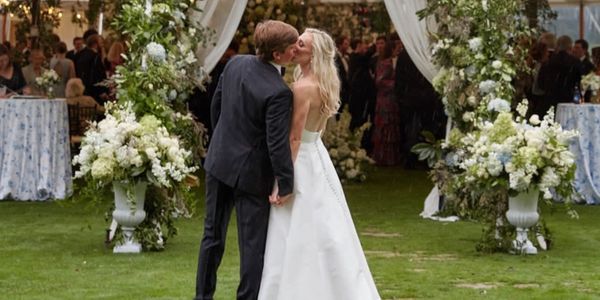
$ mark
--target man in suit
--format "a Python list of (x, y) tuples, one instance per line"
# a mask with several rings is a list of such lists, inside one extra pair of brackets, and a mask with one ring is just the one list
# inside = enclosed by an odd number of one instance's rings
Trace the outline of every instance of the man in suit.
[(75, 68), (77, 77), (82, 79), (85, 86), (85, 95), (93, 97), (96, 101), (102, 105), (108, 100), (108, 89), (103, 86), (98, 86), (96, 85), (106, 79), (106, 70), (101, 56), (102, 40), (99, 35), (95, 34), (88, 37), (86, 43), (86, 47), (79, 52)]
[(66, 53), (66, 58), (70, 59), (71, 60), (75, 63), (77, 62), (77, 59), (80, 52), (83, 48), (85, 43), (84, 39), (81, 37), (75, 37), (73, 40), (73, 44), (74, 48)]
[(572, 48), (573, 44), (571, 38), (567, 36), (561, 36), (557, 41), (556, 53), (551, 56), (547, 64), (543, 65), (540, 70), (538, 79), (541, 87), (545, 92), (545, 98), (535, 113), (541, 116), (545, 115), (548, 109), (553, 106), (556, 107), (557, 104), (563, 102), (570, 102), (573, 100), (575, 88), (579, 86), (581, 75), (580, 61), (572, 55)]
[(572, 52), (574, 57), (580, 59), (581, 76), (586, 75), (595, 70), (595, 66), (590, 59), (590, 55), (588, 50), (589, 48), (589, 43), (584, 39), (580, 39), (575, 41)]
[(281, 77), (281, 66), (290, 63), (296, 52), (295, 44), (299, 34), (292, 26), (279, 21), (270, 20), (257, 24), (254, 37), (258, 55), (238, 55), (231, 59), (221, 75), (211, 106), (211, 120), (214, 130), (204, 166), (206, 173), (206, 214), (203, 239), (200, 248), (195, 299), (213, 299), (216, 283), (216, 273), (223, 255), (229, 218), (234, 206), (236, 210), (240, 253), (240, 281), (237, 292), (237, 299), (256, 299), (259, 292), (270, 207), (269, 194), (278, 193), (274, 200), (284, 202), (288, 200), (293, 190), (293, 170), (289, 140), (289, 132), (293, 94)]

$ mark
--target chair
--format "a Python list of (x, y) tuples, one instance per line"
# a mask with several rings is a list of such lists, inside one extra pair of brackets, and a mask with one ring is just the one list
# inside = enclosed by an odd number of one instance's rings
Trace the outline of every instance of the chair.
[(90, 122), (96, 121), (98, 116), (98, 110), (97, 105), (91, 106), (81, 106), (78, 104), (68, 104), (69, 126), (69, 130), (71, 149), (73, 154), (81, 142), (85, 132), (88, 127)]

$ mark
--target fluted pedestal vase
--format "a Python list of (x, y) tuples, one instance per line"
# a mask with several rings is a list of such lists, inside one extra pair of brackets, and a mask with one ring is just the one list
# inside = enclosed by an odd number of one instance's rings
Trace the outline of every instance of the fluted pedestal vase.
[(533, 254), (537, 254), (537, 249), (528, 238), (528, 232), (529, 228), (535, 225), (539, 219), (539, 215), (537, 211), (537, 206), (539, 195), (539, 189), (531, 189), (527, 192), (523, 192), (514, 197), (509, 197), (509, 209), (506, 214), (509, 223), (516, 227), (516, 238), (513, 242), (513, 248), (516, 253)]
[(113, 184), (113, 189), (115, 197), (115, 209), (112, 215), (114, 220), (121, 226), (123, 237), (123, 241), (117, 244), (113, 249), (113, 253), (140, 253), (142, 249), (141, 245), (136, 241), (134, 236), (135, 228), (144, 220), (146, 213), (144, 210), (145, 195), (147, 183), (143, 182), (131, 185), (126, 182), (119, 182), (115, 181)]

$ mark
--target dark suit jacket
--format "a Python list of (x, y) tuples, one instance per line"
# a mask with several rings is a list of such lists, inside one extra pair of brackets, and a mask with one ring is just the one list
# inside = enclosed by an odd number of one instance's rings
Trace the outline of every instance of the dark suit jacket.
[(77, 52), (76, 54), (75, 50), (69, 50), (66, 54), (66, 58), (67, 58), (73, 61), (75, 65), (76, 61), (77, 63), (77, 59), (78, 57), (80, 52)]
[(590, 60), (590, 59), (586, 57), (584, 60), (580, 61), (580, 63), (581, 75), (584, 76), (595, 70), (595, 66), (594, 65)]
[[(340, 81), (340, 93), (341, 103), (340, 110), (342, 110), (344, 106), (348, 104), (349, 100), (350, 90), (349, 79), (347, 70), (344, 67), (341, 56), (339, 52), (337, 52), (335, 58), (335, 63), (337, 68), (338, 74)], [(349, 67), (349, 59), (347, 59), (346, 62)]]
[(78, 53), (77, 63), (75, 64), (76, 74), (82, 81), (85, 87), (85, 94), (92, 97), (101, 104), (104, 104), (104, 100), (100, 98), (100, 94), (109, 92), (106, 87), (96, 86), (96, 84), (106, 80), (106, 70), (101, 58), (96, 52), (86, 47)]
[(274, 66), (251, 55), (238, 55), (231, 59), (223, 71), (211, 104), (211, 120), (214, 131), (212, 136), (204, 166), (207, 172), (227, 185), (247, 193), (259, 195), (268, 195), (272, 190), (274, 179), (278, 179), (279, 195), (289, 195), (293, 190), (293, 170), (289, 137), (292, 101), (292, 93)]
[(548, 62), (541, 67), (538, 78), (540, 86), (545, 92), (545, 109), (560, 102), (570, 102), (573, 100), (574, 90), (575, 86), (579, 84), (581, 77), (580, 61), (576, 58), (572, 56), (565, 51), (561, 51), (552, 55)]

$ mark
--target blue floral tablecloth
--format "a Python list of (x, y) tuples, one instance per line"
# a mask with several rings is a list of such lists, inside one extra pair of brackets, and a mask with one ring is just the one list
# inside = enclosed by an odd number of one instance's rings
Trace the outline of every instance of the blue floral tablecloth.
[(570, 150), (575, 154), (577, 168), (575, 176), (575, 186), (582, 199), (578, 199), (589, 204), (600, 204), (600, 105), (596, 104), (565, 104), (558, 104), (556, 116), (556, 121), (560, 123), (564, 129), (577, 129), (581, 135), (570, 143)]
[(0, 100), (0, 199), (29, 200), (65, 199), (71, 192), (72, 186), (68, 124), (68, 108), (64, 99), (40, 99), (30, 100), (15, 99), (11, 100)]

